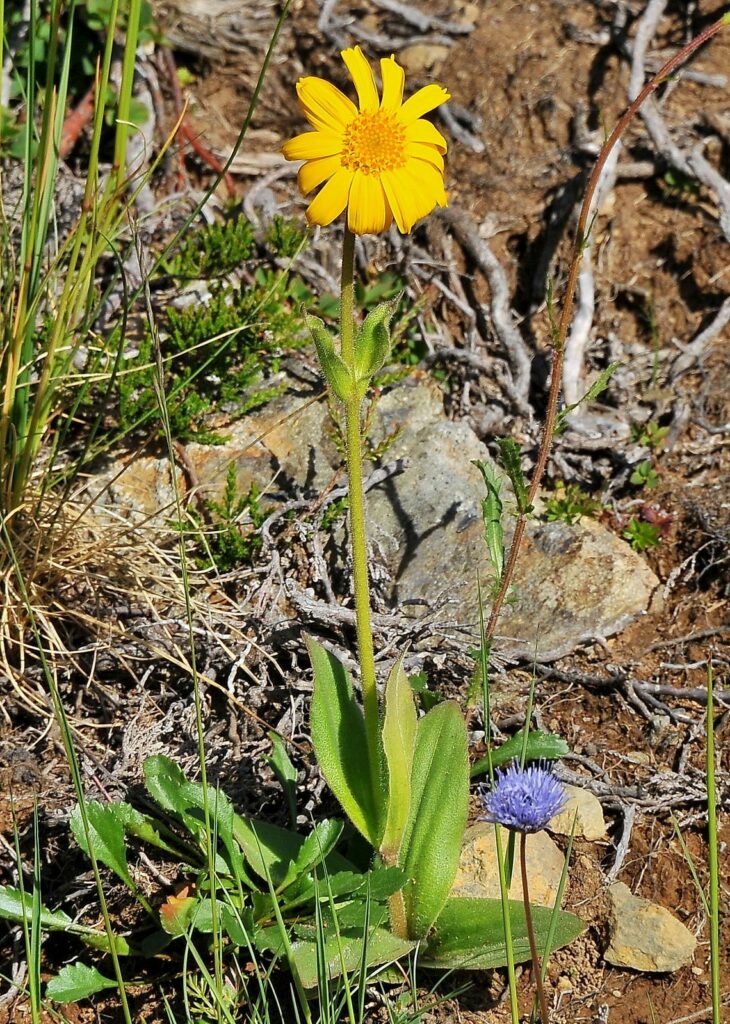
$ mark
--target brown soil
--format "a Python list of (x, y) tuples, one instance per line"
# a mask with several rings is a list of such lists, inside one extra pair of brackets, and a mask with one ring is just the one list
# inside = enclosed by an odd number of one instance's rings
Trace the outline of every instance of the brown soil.
[[(623, 422), (655, 420), (671, 428), (667, 444), (653, 459), (661, 482), (651, 493), (632, 491), (620, 451), (576, 452), (560, 440), (550, 477), (572, 476), (587, 488), (607, 487), (608, 520), (621, 531), (638, 496), (664, 514), (668, 528), (661, 544), (646, 555), (663, 584), (648, 615), (608, 642), (582, 650), (540, 674), (537, 702), (543, 725), (566, 738), (576, 756), (566, 766), (609, 785), (603, 800), (611, 837), (603, 844), (576, 842), (567, 903), (590, 924), (581, 940), (555, 955), (549, 972), (555, 1022), (628, 1024), (710, 1020), (708, 932), (699, 900), (669, 815), (676, 814), (703, 883), (707, 881), (705, 836), (703, 707), (680, 693), (706, 684), (707, 659), (714, 659), (716, 688), (728, 689), (730, 618), (727, 553), (730, 536), (730, 471), (727, 327), (690, 371), (674, 380), (670, 358), (710, 321), (729, 289), (730, 251), (720, 229), (714, 197), (702, 188), (672, 191), (664, 165), (637, 119), (625, 140), (624, 161), (653, 161), (656, 169), (639, 180), (622, 178), (596, 226), (596, 310), (589, 373), (617, 358), (623, 364), (603, 402)], [(535, 355), (531, 400), (538, 414), (544, 406), (548, 321), (542, 300), (547, 269), (560, 296), (573, 221), (565, 215), (554, 243), (547, 222), (567, 189), (572, 208), (592, 159), (576, 146), (577, 114), (599, 138), (625, 106), (629, 65), (607, 35), (617, 4), (551, 0), (528, 4), (505, 0), (466, 4), (432, 0), (412, 6), (448, 20), (474, 20), (474, 31), (454, 37), (446, 54), (436, 46), (433, 71), (408, 75), (410, 89), (435, 77), (447, 85), (484, 143), (483, 153), (451, 139), (447, 175), (451, 202), (472, 214), (509, 277), (513, 303)], [(193, 764), (192, 722), (176, 702), (190, 700), (184, 674), (168, 670), (134, 683), (137, 666), (122, 685), (111, 671), (86, 688), (70, 673), (67, 687), (89, 786), (116, 794), (138, 779), (140, 759), (149, 748)], [(0, 881), (11, 879), (13, 820), (28, 855), (33, 801), (40, 805), (46, 891), (61, 891), (87, 870), (80, 855), (69, 855), (64, 815), (73, 801), (59, 737), (9, 694), (7, 721), (0, 723), (0, 830), (9, 842), (0, 851)], [(616, 969), (606, 964), (605, 885), (628, 804), (637, 808), (629, 849), (617, 876), (635, 892), (673, 911), (700, 939), (694, 965), (667, 976), (653, 976)], [(320, 4), (298, 0), (282, 37), (247, 148), (248, 154), (273, 153), (284, 139), (304, 128), (293, 99), (293, 84), (300, 73), (322, 74), (346, 87), (335, 45), (316, 28)], [(280, 817), (281, 795), (261, 757), (268, 750), (262, 726), (213, 690), (209, 705), (213, 775), (222, 779), (243, 809)], [(191, 122), (211, 151), (224, 155), (235, 140), (251, 91), (256, 57), (247, 51), (195, 59), (191, 40), (176, 55), (198, 74), (192, 92)], [(688, 147), (729, 112), (728, 89), (686, 80), (668, 88), (661, 110), (675, 138)], [(533, 452), (535, 433), (491, 380), (472, 379), (469, 393), (451, 388), (451, 414), (466, 417), (486, 438), (511, 430)], [(287, 710), (302, 652), (290, 645), (266, 652), (279, 660), (280, 672), (261, 669), (261, 685), (238, 681), (238, 697), (273, 727)], [(427, 1015), (426, 1020), (487, 1024), (509, 1020), (507, 1004), (495, 1005), (502, 979), (471, 976), (472, 990)], [(721, 3), (670, 4), (654, 46), (666, 56), (721, 12)], [(720, 759), (722, 903), (727, 909), (728, 780), (727, 713), (716, 721)], [(346, 9), (363, 29), (403, 35), (417, 31), (363, 3)], [(710, 76), (730, 69), (730, 31), (702, 51), (691, 66)], [(512, 700), (499, 708), (505, 719), (523, 714), (531, 673), (520, 665), (507, 673)], [(488, 286), (458, 251), (453, 265), (470, 300), (489, 302)], [(431, 312), (447, 324), (455, 345), (465, 342), (468, 324), (434, 292)], [(730, 135), (724, 134), (705, 150), (719, 170), (730, 170)], [(680, 691), (653, 702), (631, 688), (630, 681), (671, 685)], [(722, 921), (723, 993), (730, 991), (730, 921)], [(289, 210), (302, 208), (288, 176), (271, 185)], [(67, 1021), (121, 1020), (107, 1004), (99, 1017), (68, 1008)], [(368, 242), (368, 254), (379, 267), (391, 258), (385, 242)], [(532, 990), (526, 973), (521, 978), (523, 1009), (528, 1014)], [(313, 772), (297, 753), (300, 780), (311, 784)], [(21, 1003), (0, 1022), (29, 1020)], [(645, 5), (626, 3), (630, 40), (633, 19)], [(236, 181), (241, 196), (255, 180), (248, 171)], [(296, 718), (295, 733), (306, 747), (306, 719)], [(436, 227), (419, 227), (415, 239), (423, 244)], [(496, 395), (500, 422), (496, 428), (488, 405)], [(207, 168), (191, 162), (190, 175), (205, 178)], [(323, 241), (319, 250), (325, 263), (336, 258)], [(156, 1021), (152, 999), (139, 1013)], [(639, 787), (639, 797), (622, 795), (627, 787)], [(447, 682), (464, 691), (465, 676)]]

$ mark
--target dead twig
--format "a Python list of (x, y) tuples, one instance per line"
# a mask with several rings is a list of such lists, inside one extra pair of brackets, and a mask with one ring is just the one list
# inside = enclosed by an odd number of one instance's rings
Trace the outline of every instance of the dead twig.
[(406, 22), (412, 25), (421, 33), (427, 33), (436, 28), (439, 32), (455, 35), (471, 33), (475, 27), (473, 23), (448, 21), (436, 16), (427, 14), (400, 0), (373, 0), (374, 5), (380, 9), (396, 15)]
[[(584, 362), (593, 324), (595, 301), (595, 284), (593, 270), (593, 231), (586, 238), (577, 289), (578, 298), (574, 319), (565, 346), (563, 373), (563, 390), (565, 403), (573, 406), (579, 402), (586, 389), (584, 383)], [(622, 147), (618, 142), (606, 162), (598, 182), (589, 214), (589, 222), (593, 221), (615, 186), (617, 178), (617, 163)], [(578, 411), (574, 415), (577, 419)]]
[[(612, 670), (610, 675), (602, 676), (563, 670), (551, 665), (535, 665), (535, 671), (541, 678), (554, 679), (560, 682), (579, 685), (602, 692), (615, 691), (618, 686), (625, 690), (625, 686), (630, 686), (633, 693), (640, 696), (653, 698), (664, 696), (706, 705), (707, 701), (707, 689), (703, 687), (685, 688), (669, 684), (645, 682), (632, 678), (630, 674), (618, 669)], [(730, 690), (722, 690), (714, 689), (714, 702), (722, 708), (730, 703)]]
[(485, 150), (485, 143), (477, 134), (462, 123), (463, 118), (459, 116), (456, 109), (452, 103), (448, 103), (441, 106), (438, 111), (438, 115), (450, 133), (457, 142), (477, 154), (482, 154)]
[(487, 244), (479, 235), (473, 221), (465, 211), (457, 207), (449, 207), (439, 212), (440, 216), (449, 225), (460, 244), (487, 279), (491, 293), (490, 317), (496, 334), (504, 349), (511, 367), (514, 384), (514, 393), (518, 403), (518, 410), (524, 415), (531, 417), (533, 413), (528, 401), (531, 364), (531, 355), (523, 338), (515, 324), (515, 318), (509, 302), (509, 288), (507, 278), (503, 268)]
[(608, 881), (614, 881), (618, 876), (622, 867), (630, 846), (631, 835), (636, 816), (636, 807), (633, 805), (620, 803), (620, 810), (622, 818), (622, 828), (620, 837), (616, 846), (614, 861), (606, 876)]

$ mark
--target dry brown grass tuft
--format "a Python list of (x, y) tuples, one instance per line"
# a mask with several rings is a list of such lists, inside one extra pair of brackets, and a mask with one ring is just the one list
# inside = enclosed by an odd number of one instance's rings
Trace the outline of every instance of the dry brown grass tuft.
[[(35, 717), (52, 715), (43, 662), (58, 680), (84, 682), (100, 669), (115, 665), (120, 673), (138, 683), (155, 664), (174, 667), (176, 673), (193, 677), (196, 671), (191, 653), (193, 641), (217, 646), (224, 659), (234, 664), (243, 648), (259, 650), (238, 605), (209, 573), (189, 571), (187, 598), (180, 563), (180, 535), (173, 527), (161, 525), (161, 519), (131, 521), (111, 505), (90, 505), (82, 491), (61, 504), (49, 497), (32, 499), (38, 512), (18, 511), (9, 543), (7, 537), (0, 574), (0, 670), (6, 679), (10, 697), (0, 707), (9, 724), (11, 701)], [(199, 680), (227, 692), (217, 681), (198, 671)], [(190, 637), (188, 606), (192, 611), (193, 633)], [(246, 714), (258, 717), (238, 701), (234, 701)]]

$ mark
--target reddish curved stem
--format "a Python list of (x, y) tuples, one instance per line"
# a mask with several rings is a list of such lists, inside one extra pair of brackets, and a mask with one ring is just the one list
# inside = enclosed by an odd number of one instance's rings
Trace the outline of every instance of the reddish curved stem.
[[(565, 341), (573, 310), (575, 293), (582, 257), (591, 204), (602, 170), (612, 150), (645, 100), (690, 56), (730, 21), (730, 15), (723, 15), (680, 49), (649, 81), (626, 110), (603, 145), (587, 184), (576, 231), (576, 239), (568, 276), (563, 306), (554, 342), (550, 389), (541, 440), (528, 494), (528, 505), (533, 503), (540, 485), (550, 452), (557, 413), (560, 390)], [(522, 511), (517, 519), (509, 553), (485, 631), (486, 643), (492, 640), (501, 611), (512, 580), (526, 526), (528, 513)]]

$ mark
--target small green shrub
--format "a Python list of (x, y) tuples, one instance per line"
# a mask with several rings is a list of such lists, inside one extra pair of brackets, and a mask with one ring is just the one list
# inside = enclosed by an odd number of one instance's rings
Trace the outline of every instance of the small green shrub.
[(277, 214), (272, 219), (266, 233), (265, 240), (268, 248), (282, 258), (292, 258), (302, 249), (307, 236), (307, 231), (298, 220), (284, 218)]
[[(209, 279), (223, 276), (250, 259), (255, 250), (255, 244), (253, 226), (242, 214), (225, 221), (205, 226), (191, 235), (164, 266), (171, 276), (182, 279)], [(280, 250), (275, 246), (274, 251)]]
[(632, 517), (629, 521), (622, 535), (626, 539), (631, 543), (632, 548), (636, 551), (643, 551), (660, 545), (662, 532), (661, 527), (654, 525), (636, 517)]
[[(307, 338), (300, 310), (310, 293), (300, 278), (261, 265), (255, 272), (253, 284), (214, 285), (208, 304), (193, 303), (182, 309), (169, 308), (161, 325), (161, 347), (165, 370), (166, 402), (174, 439), (220, 445), (226, 437), (206, 426), (206, 420), (214, 411), (239, 416), (268, 402), (283, 390), (284, 385), (261, 386), (265, 372), (277, 372), (281, 355), (305, 344)], [(128, 362), (117, 380), (119, 426), (125, 435), (157, 417), (158, 403), (156, 391), (157, 372), (152, 334), (145, 334), (133, 359)], [(213, 273), (211, 233), (207, 231), (203, 262)], [(243, 252), (246, 233), (241, 225), (234, 235)], [(184, 257), (186, 267), (191, 268), (192, 247)], [(234, 248), (231, 238), (225, 252), (230, 255)], [(221, 248), (215, 250), (219, 257), (225, 254)]]
[(660, 187), (667, 198), (676, 201), (696, 200), (700, 194), (700, 189), (695, 179), (675, 169), (668, 169), (660, 180)]
[(335, 524), (345, 517), (349, 508), (349, 502), (346, 495), (331, 502), (324, 511), (321, 522), (321, 528), (323, 532), (329, 532)]
[(665, 426), (660, 426), (655, 420), (651, 420), (644, 424), (637, 424), (633, 425), (631, 434), (633, 442), (657, 452), (662, 448), (666, 437), (669, 431), (669, 427)]
[(650, 490), (656, 488), (660, 482), (660, 477), (654, 468), (652, 460), (648, 459), (638, 464), (633, 471), (629, 479), (631, 484), (638, 487), (644, 487)]
[(601, 511), (602, 506), (600, 501), (592, 497), (577, 484), (573, 483), (566, 484), (561, 480), (556, 480), (554, 494), (545, 501), (546, 517), (548, 521), (562, 521), (570, 525), (574, 524), (584, 516), (594, 517)]

